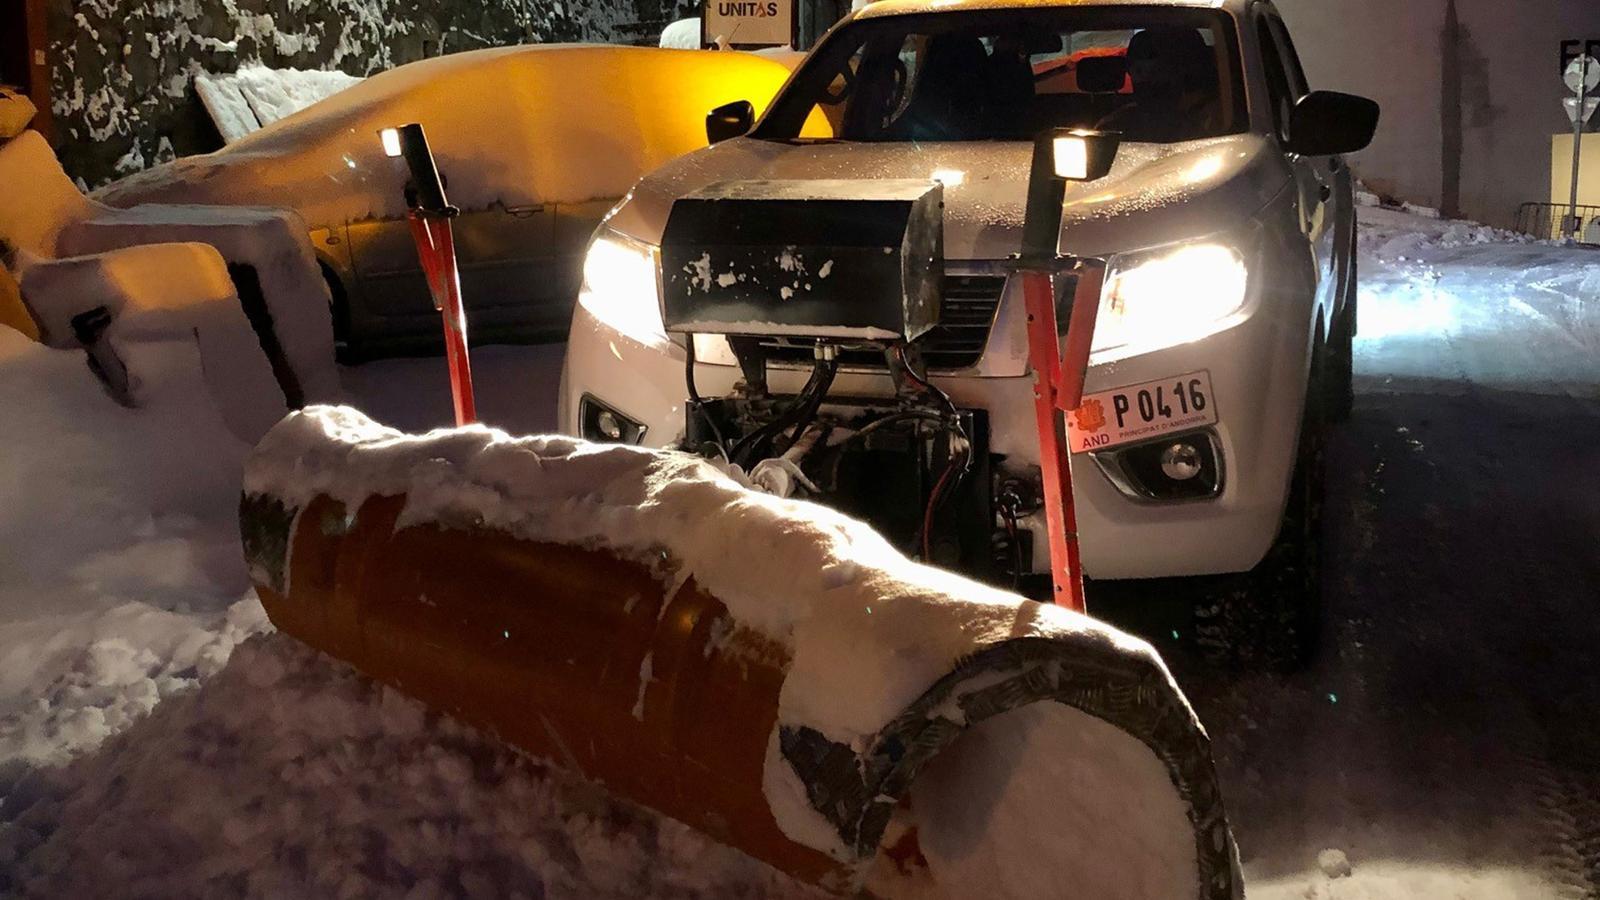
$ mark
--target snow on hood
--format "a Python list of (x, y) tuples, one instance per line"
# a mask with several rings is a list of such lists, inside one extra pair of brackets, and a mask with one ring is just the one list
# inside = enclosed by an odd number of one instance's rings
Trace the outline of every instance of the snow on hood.
[(380, 425), (353, 408), (322, 406), (289, 415), (266, 436), (246, 464), (243, 488), (302, 508), (321, 493), (354, 508), (370, 495), (406, 495), (399, 527), (426, 522), (490, 528), (530, 540), (602, 549), (654, 567), (677, 584), (689, 577), (724, 603), (735, 621), (791, 648), (792, 663), (780, 697), (779, 721), (809, 727), (840, 743), (855, 744), (875, 734), (976, 647), (998, 639), (1086, 632), (1162, 666), (1150, 645), (1060, 607), (1036, 604), (947, 572), (910, 561), (868, 526), (824, 506), (749, 491), (705, 461), (689, 455), (547, 435), (516, 438), (482, 425), (412, 436)]
[(454, 205), (466, 209), (620, 198), (640, 175), (674, 157), (705, 145), (704, 115), (715, 106), (745, 98), (762, 108), (790, 74), (784, 65), (747, 53), (604, 46), (543, 45), (470, 51), (412, 63), (372, 77), (211, 154), (181, 159), (114, 182), (96, 195), (116, 207), (151, 202), (292, 206), (314, 228), (404, 213), (405, 165), (383, 155), (378, 135), (382, 129), (417, 121), (424, 124)]
[[(1016, 142), (790, 144), (745, 138), (729, 141), (676, 160), (644, 178), (610, 224), (642, 240), (658, 243), (673, 200), (715, 182), (738, 180), (936, 178), (945, 182), (945, 247), (950, 259), (1001, 259), (1019, 250), (1032, 145)], [(1063, 228), (1063, 251), (1096, 256), (1170, 243), (1236, 228), (1270, 201), (1287, 183), (1289, 173), (1263, 137), (1249, 134), (1174, 144), (1123, 144), (1110, 174), (1100, 181), (1068, 185)], [(948, 173), (961, 172), (959, 185)]]

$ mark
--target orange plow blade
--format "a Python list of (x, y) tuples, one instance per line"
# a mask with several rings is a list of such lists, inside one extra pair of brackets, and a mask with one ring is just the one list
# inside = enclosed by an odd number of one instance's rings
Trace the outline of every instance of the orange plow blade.
[[(1165, 835), (1185, 890), (1153, 880), (1148, 896), (1239, 897), (1242, 887), (1204, 731), (1150, 647), (1068, 611), (1044, 607), (906, 561), (859, 525), (813, 504), (765, 497), (682, 454), (590, 445), (564, 438), (512, 438), (481, 427), (416, 437), (381, 428), (349, 410), (315, 407), (292, 415), (267, 436), (248, 466), (240, 514), (246, 554), (261, 599), (277, 628), (438, 709), (810, 883), (844, 894), (864, 887), (895, 816), (969, 808), (973, 775), (992, 802), (974, 812), (981, 830), (1005, 830), (1007, 784), (1062, 791), (1048, 806), (1079, 809), (1025, 849), (1036, 866), (1060, 868), (1105, 842), (1093, 814), (1135, 822), (1170, 804)], [(1079, 804), (1070, 793), (1129, 746), (1142, 758), (1161, 797), (1113, 783)], [(1026, 710), (1060, 710), (1065, 731), (993, 731), (985, 742), (969, 736)], [(960, 860), (955, 838), (922, 815), (923, 845), (936, 860)], [(1089, 896), (1135, 896), (1094, 891), (1095, 872), (1073, 875)], [(923, 774), (955, 792), (918, 794)], [(1056, 788), (1040, 788), (1039, 776), (1067, 768)], [(962, 837), (968, 857), (988, 845)], [(1032, 753), (1049, 764), (1010, 765)], [(1039, 858), (1039, 845), (1067, 855)]]

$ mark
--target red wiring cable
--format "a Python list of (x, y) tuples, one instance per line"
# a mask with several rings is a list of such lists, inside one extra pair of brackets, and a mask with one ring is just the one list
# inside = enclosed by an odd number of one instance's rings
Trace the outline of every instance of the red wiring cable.
[(931, 529), (933, 515), (945, 486), (953, 472), (957, 469), (956, 459), (952, 458), (935, 484), (925, 510), (922, 533), (923, 557), (924, 562), (931, 562)]

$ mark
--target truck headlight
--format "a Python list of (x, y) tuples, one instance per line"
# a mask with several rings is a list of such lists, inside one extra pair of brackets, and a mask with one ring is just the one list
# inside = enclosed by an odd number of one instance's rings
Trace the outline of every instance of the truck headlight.
[(1099, 351), (1128, 346), (1153, 349), (1191, 341), (1212, 333), (1221, 321), (1244, 306), (1248, 274), (1242, 258), (1234, 249), (1220, 244), (1204, 243), (1114, 258), (1108, 271), (1097, 318), (1093, 350)]
[(645, 344), (661, 344), (667, 341), (659, 306), (657, 248), (624, 235), (610, 228), (602, 227), (591, 241), (585, 257), (579, 301), (591, 314), (616, 330)]

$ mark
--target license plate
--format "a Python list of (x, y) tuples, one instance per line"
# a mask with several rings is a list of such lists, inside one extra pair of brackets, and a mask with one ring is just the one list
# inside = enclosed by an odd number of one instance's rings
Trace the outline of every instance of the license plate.
[(1070, 447), (1073, 453), (1093, 452), (1150, 439), (1169, 433), (1189, 430), (1215, 424), (1218, 419), (1208, 372), (1202, 371), (1086, 395), (1079, 408), (1067, 416)]

